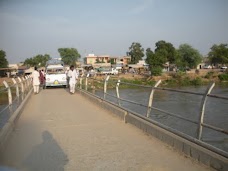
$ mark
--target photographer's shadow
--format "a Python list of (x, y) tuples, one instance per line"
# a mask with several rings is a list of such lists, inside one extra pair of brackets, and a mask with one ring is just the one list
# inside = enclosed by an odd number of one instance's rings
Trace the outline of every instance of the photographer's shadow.
[(24, 167), (30, 171), (64, 171), (64, 167), (68, 162), (68, 158), (67, 156), (61, 148), (56, 141), (48, 131), (44, 131), (42, 135), (43, 138), (43, 142), (40, 144), (34, 147), (32, 151), (28, 156), (23, 163)]

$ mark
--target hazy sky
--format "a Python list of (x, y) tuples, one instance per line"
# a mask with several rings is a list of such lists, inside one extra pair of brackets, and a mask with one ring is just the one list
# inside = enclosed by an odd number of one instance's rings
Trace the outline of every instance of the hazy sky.
[(61, 47), (72, 47), (77, 48), (82, 56), (89, 53), (94, 53), (97, 55), (107, 54), (120, 56), (125, 54), (132, 42), (140, 42), (145, 49), (149, 47), (154, 49), (155, 43), (160, 40), (164, 40), (170, 42), (176, 47), (183, 43), (187, 43), (198, 49), (203, 55), (207, 54), (213, 44), (228, 43), (228, 0), (63, 0), (0, 0), (0, 49), (4, 50), (10, 63), (23, 61), (27, 58), (32, 57), (38, 54), (49, 54), (53, 57), (59, 57), (57, 49)]

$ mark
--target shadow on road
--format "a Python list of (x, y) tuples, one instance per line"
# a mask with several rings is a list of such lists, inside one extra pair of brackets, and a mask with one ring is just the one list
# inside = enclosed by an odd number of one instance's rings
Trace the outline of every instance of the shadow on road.
[(32, 171), (52, 171), (50, 170), (57, 171), (64, 171), (64, 167), (68, 162), (68, 158), (67, 156), (61, 148), (56, 141), (48, 131), (44, 131), (42, 135), (43, 141), (42, 143), (34, 147), (32, 151), (28, 156), (23, 162), (23, 165), (27, 170)]

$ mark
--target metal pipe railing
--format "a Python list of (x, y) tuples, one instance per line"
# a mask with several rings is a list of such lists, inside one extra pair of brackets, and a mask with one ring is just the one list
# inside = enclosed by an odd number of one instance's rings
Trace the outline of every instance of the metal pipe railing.
[[(110, 96), (117, 99), (117, 102), (118, 106), (121, 106), (121, 101), (124, 101), (133, 104), (145, 107), (147, 110), (146, 117), (151, 119), (150, 117), (151, 113), (151, 109), (158, 111), (177, 118), (193, 123), (198, 125), (197, 137), (200, 141), (201, 140), (202, 134), (202, 127), (206, 127), (211, 129), (225, 134), (228, 135), (228, 131), (221, 128), (210, 125), (203, 122), (204, 117), (205, 107), (207, 101), (207, 97), (217, 98), (219, 99), (228, 100), (228, 97), (221, 96), (212, 94), (210, 94), (215, 84), (214, 83), (210, 85), (207, 89), (205, 93), (192, 92), (192, 91), (179, 90), (168, 88), (162, 88), (157, 86), (162, 82), (160, 80), (156, 83), (154, 87), (150, 86), (141, 85), (123, 82), (118, 79), (118, 76), (117, 79), (119, 80), (109, 80), (110, 76), (107, 76), (103, 82), (94, 78), (87, 77), (87, 79), (90, 79), (99, 83), (104, 83), (103, 100), (106, 100), (106, 95)], [(181, 93), (194, 95), (201, 96), (203, 97), (201, 101), (200, 110), (199, 120), (197, 121), (181, 116), (177, 114), (173, 113), (157, 108), (153, 107), (153, 97), (155, 90), (168, 91)], [(137, 102), (121, 98), (120, 95), (119, 88), (120, 84), (122, 84), (140, 87), (145, 88), (151, 88), (151, 92), (148, 101), (148, 105), (141, 104)], [(116, 96), (111, 94), (107, 93), (107, 83), (111, 83), (115, 84), (116, 90)], [(81, 84), (80, 87), (82, 86)]]
[(218, 148), (216, 148), (213, 146), (197, 139), (181, 132), (169, 127), (149, 118), (148, 118), (133, 111), (131, 111), (131, 110), (121, 106), (119, 106), (113, 102), (104, 100), (103, 97), (98, 96), (88, 91), (81, 89), (82, 92), (86, 92), (88, 94), (101, 100), (103, 100), (110, 104), (120, 108), (121, 109), (138, 117), (151, 123), (160, 127), (177, 135), (201, 146), (202, 146), (207, 149), (223, 156), (227, 158), (228, 154), (228, 153)]
[(215, 85), (215, 83), (212, 83), (207, 89), (204, 95), (203, 94), (203, 99), (202, 99), (200, 108), (201, 108), (200, 114), (199, 117), (198, 126), (198, 130), (197, 135), (199, 140), (201, 140), (202, 134), (203, 125), (202, 124), (204, 119), (205, 107), (208, 95), (211, 92)]

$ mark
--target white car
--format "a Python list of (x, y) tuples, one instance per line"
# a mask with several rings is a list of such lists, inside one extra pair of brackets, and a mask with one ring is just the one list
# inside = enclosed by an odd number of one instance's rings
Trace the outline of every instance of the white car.
[(210, 65), (206, 65), (202, 68), (207, 69), (212, 69), (212, 66)]
[(113, 68), (109, 69), (104, 69), (102, 72), (101, 70), (101, 74), (103, 74), (106, 75), (104, 74), (109, 75), (114, 75), (118, 74), (118, 70)]
[(45, 78), (46, 76), (45, 87), (62, 86), (66, 87), (67, 86), (67, 82), (66, 73), (63, 66), (60, 64), (57, 64), (53, 65), (49, 65), (46, 67)]
[(224, 66), (220, 68), (221, 70), (221, 72), (223, 72), (227, 70), (227, 66)]

